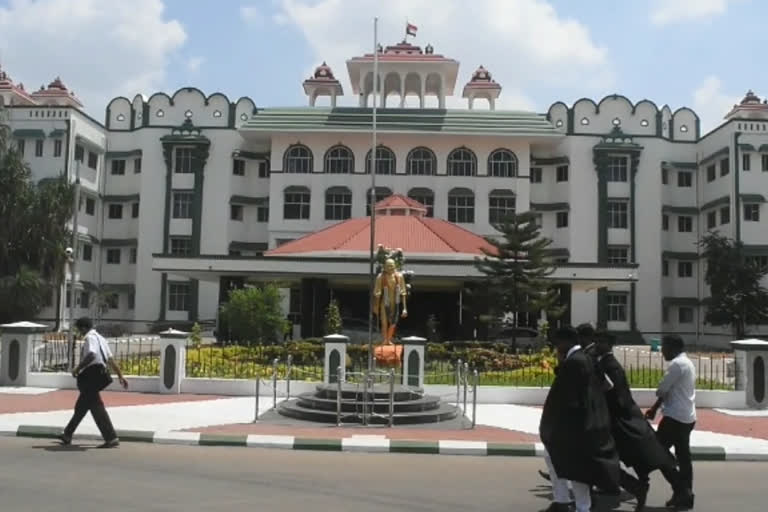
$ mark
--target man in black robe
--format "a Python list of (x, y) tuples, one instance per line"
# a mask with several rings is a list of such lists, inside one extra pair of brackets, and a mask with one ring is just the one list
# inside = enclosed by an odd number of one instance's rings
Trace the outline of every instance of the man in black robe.
[(610, 418), (601, 382), (595, 371), (593, 362), (583, 351), (578, 343), (578, 333), (571, 327), (557, 329), (552, 338), (562, 361), (559, 367), (543, 408), (539, 431), (541, 440), (547, 450), (552, 467), (550, 471), (553, 483), (554, 501), (548, 509), (553, 512), (569, 511), (567, 480), (572, 482), (576, 512), (588, 512), (591, 506), (590, 487), (594, 485), (608, 492), (618, 493), (619, 484), (619, 462), (611, 432)]
[(670, 484), (676, 495), (681, 491), (681, 479), (675, 467), (675, 461), (671, 454), (658, 440), (655, 432), (634, 400), (630, 388), (624, 369), (613, 354), (614, 337), (607, 333), (601, 333), (597, 338), (595, 351), (598, 359), (598, 372), (607, 376), (612, 386), (605, 394), (612, 422), (612, 433), (621, 462), (626, 466), (633, 468), (638, 478), (621, 469), (620, 480), (621, 486), (637, 499), (636, 512), (644, 509), (649, 487), (649, 474), (658, 468)]

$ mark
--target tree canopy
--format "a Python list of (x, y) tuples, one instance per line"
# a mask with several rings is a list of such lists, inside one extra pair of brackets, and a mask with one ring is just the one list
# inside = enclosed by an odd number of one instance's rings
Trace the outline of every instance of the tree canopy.
[(492, 251), (483, 250), (485, 256), (476, 260), (476, 267), (488, 277), (486, 290), (493, 313), (513, 313), (515, 328), (520, 313), (534, 313), (542, 310), (553, 316), (557, 316), (563, 312), (558, 305), (558, 292), (551, 280), (546, 278), (556, 270), (548, 256), (548, 248), (553, 241), (540, 235), (540, 229), (536, 222), (536, 214), (530, 211), (520, 214), (513, 214), (506, 217), (496, 228), (503, 235), (501, 240), (491, 237), (486, 238), (493, 247)]
[(0, 220), (0, 305), (0, 322), (4, 323), (31, 319), (39, 313), (52, 291), (52, 287), (60, 285), (64, 277), (66, 261), (65, 250), (71, 239), (71, 233), (67, 225), (73, 214), (74, 188), (63, 173), (57, 177), (34, 182), (31, 172), (17, 148), (11, 141), (10, 132), (7, 125), (3, 123), (3, 111), (0, 107)]
[(768, 323), (768, 292), (761, 282), (768, 272), (768, 268), (762, 266), (757, 259), (749, 257), (745, 252), (744, 244), (740, 241), (734, 241), (715, 232), (705, 236), (700, 243), (704, 250), (703, 255), (707, 263), (705, 282), (710, 288), (710, 295), (705, 316), (705, 323), (716, 326), (730, 326), (737, 338), (742, 339), (747, 333), (748, 326)]
[(277, 285), (271, 283), (257, 287), (249, 287), (233, 290), (229, 294), (229, 300), (221, 307), (221, 314), (227, 326), (231, 341), (245, 341), (261, 343), (266, 342), (274, 342), (281, 339), (286, 330), (287, 322), (282, 311), (281, 298)]

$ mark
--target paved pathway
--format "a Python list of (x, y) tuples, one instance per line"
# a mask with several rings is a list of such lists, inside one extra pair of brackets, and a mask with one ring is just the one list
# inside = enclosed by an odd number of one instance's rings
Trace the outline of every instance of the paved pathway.
[[(483, 404), (477, 406), (477, 428), (473, 430), (435, 428), (428, 426), (417, 428), (337, 428), (333, 426), (307, 424), (300, 426), (270, 422), (253, 423), (255, 412), (254, 397), (227, 397), (196, 395), (166, 395), (123, 392), (107, 392), (102, 394), (117, 429), (161, 432), (184, 431), (245, 435), (249, 434), (286, 435), (313, 438), (342, 438), (360, 434), (382, 436), (390, 439), (487, 441), (497, 443), (532, 443), (538, 441), (538, 427), (541, 408), (528, 406)], [(699, 419), (691, 441), (694, 446), (721, 446), (729, 453), (757, 453), (768, 457), (768, 414), (757, 411), (702, 410), (698, 411)], [(12, 432), (20, 425), (63, 427), (69, 419), (77, 393), (70, 390), (42, 391), (38, 389), (16, 388), (12, 394), (6, 388), (0, 398), (0, 431)], [(91, 417), (87, 415), (78, 432), (85, 434), (99, 433)], [(272, 408), (272, 397), (260, 397), (258, 414), (262, 415)]]

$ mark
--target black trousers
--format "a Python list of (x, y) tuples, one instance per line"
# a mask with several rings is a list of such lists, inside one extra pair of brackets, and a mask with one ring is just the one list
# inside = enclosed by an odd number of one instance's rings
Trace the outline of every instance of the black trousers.
[(674, 445), (675, 451), (675, 455), (679, 469), (681, 485), (690, 492), (692, 492), (693, 473), (690, 446), (690, 436), (696, 422), (690, 423), (683, 423), (665, 416), (660, 422), (656, 434), (658, 439), (663, 446), (668, 449)]
[(81, 384), (80, 394), (75, 404), (73, 416), (65, 428), (63, 434), (70, 439), (89, 410), (101, 434), (105, 441), (110, 441), (116, 439), (117, 435), (100, 395), (99, 389), (94, 388), (90, 383), (92, 379), (88, 377), (98, 369), (94, 365), (83, 370), (81, 377)]

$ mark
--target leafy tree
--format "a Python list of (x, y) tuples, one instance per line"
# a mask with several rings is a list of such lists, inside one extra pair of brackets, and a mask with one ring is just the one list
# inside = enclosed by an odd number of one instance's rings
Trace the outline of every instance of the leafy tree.
[(0, 220), (0, 278), (0, 322), (10, 322), (34, 318), (39, 313), (53, 288), (61, 285), (65, 276), (66, 262), (65, 250), (71, 239), (71, 233), (66, 224), (73, 215), (74, 188), (64, 175), (34, 183), (31, 172), (15, 146), (11, 144), (8, 126), (3, 124), (4, 112), (0, 106)]
[[(487, 241), (494, 247), (492, 251), (483, 250), (485, 257), (476, 259), (475, 265), (487, 278), (485, 292), (488, 296), (491, 309), (495, 314), (514, 313), (513, 327), (517, 328), (519, 313), (534, 313), (544, 310), (554, 318), (563, 312), (557, 305), (558, 291), (547, 277), (553, 273), (555, 268), (551, 263), (546, 251), (553, 241), (540, 236), (540, 230), (536, 223), (536, 215), (531, 211), (520, 214), (513, 214), (506, 217), (496, 228), (503, 236), (502, 241), (488, 236)], [(513, 345), (516, 341), (516, 329), (513, 329)]]
[(281, 338), (286, 329), (287, 321), (283, 315), (279, 288), (273, 284), (268, 284), (260, 287), (248, 287), (230, 291), (228, 302), (222, 306), (221, 314), (228, 326), (233, 341), (274, 342)]
[(342, 329), (342, 320), (337, 301), (335, 299), (330, 301), (326, 311), (325, 322), (325, 334), (339, 334)]
[(762, 267), (754, 260), (745, 257), (743, 242), (729, 239), (717, 233), (710, 233), (700, 241), (707, 264), (705, 282), (710, 288), (710, 299), (705, 316), (705, 323), (717, 326), (731, 326), (734, 334), (738, 339), (743, 339), (747, 332), (747, 326), (768, 323), (768, 290), (760, 284), (768, 272), (767, 268)]

